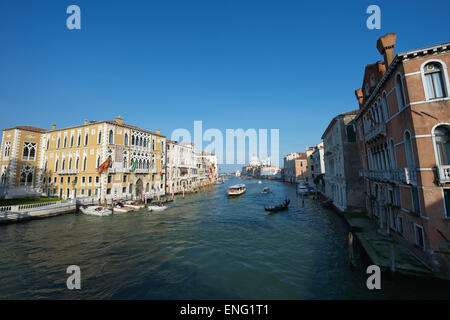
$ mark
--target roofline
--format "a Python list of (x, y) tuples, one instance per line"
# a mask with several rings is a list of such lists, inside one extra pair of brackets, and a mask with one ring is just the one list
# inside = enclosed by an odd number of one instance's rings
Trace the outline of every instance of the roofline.
[(28, 128), (25, 128), (20, 126), (16, 126), (14, 127), (13, 127), (2, 129), (2, 131), (13, 130), (21, 130), (40, 133), (46, 133), (50, 131), (46, 129), (36, 130)]
[(409, 58), (413, 58), (418, 57), (420, 52), (424, 56), (438, 51), (439, 50), (444, 51), (449, 50), (450, 46), (450, 42), (414, 50), (398, 53), (387, 69), (381, 80), (379, 81), (369, 97), (365, 102), (363, 106), (359, 111), (355, 119), (359, 119), (363, 112), (372, 101), (378, 93), (382, 86), (390, 76), (393, 71), (396, 67), (398, 63), (403, 61)]
[(338, 118), (343, 117), (350, 116), (354, 116), (356, 119), (357, 114), (359, 114), (359, 112), (355, 113), (356, 114), (352, 114), (350, 113), (358, 110), (354, 110), (344, 113), (340, 114), (334, 117), (329, 124), (321, 137), (322, 141), (324, 138), (324, 137), (337, 120)]

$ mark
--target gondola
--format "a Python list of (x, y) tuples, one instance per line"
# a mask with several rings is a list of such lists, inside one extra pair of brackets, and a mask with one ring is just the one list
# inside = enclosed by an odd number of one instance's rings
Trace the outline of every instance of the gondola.
[(291, 200), (287, 199), (280, 204), (276, 206), (272, 207), (269, 206), (269, 207), (264, 206), (265, 211), (273, 213), (278, 212), (283, 210), (287, 210), (289, 205), (290, 201)]

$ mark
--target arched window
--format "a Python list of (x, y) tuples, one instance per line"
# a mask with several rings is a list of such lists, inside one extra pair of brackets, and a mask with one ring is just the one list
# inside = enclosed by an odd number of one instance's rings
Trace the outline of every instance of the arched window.
[(59, 161), (58, 158), (55, 163), (55, 172), (59, 171), (58, 170), (58, 167)]
[(63, 148), (65, 148), (67, 147), (67, 136), (64, 137)]
[(411, 136), (409, 132), (407, 131), (406, 130), (404, 137), (405, 152), (406, 156), (407, 167), (410, 168), (414, 168), (414, 157), (412, 145)]
[(443, 126), (439, 126), (434, 130), (436, 149), (438, 161), (438, 165), (450, 165), (450, 131), (447, 127)]
[(128, 135), (129, 134), (125, 133), (124, 138), (124, 145), (127, 146), (128, 146)]
[(62, 166), (62, 170), (66, 169), (65, 168), (65, 160), (63, 157)]
[(131, 144), (134, 145), (135, 145), (135, 138), (136, 137), (132, 136)]
[(81, 134), (78, 134), (77, 142), (77, 146), (80, 146), (81, 144)]
[(97, 159), (97, 169), (100, 165), (100, 154)]
[(101, 144), (102, 136), (102, 132), (99, 128), (98, 135), (98, 144)]
[(113, 144), (113, 140), (114, 136), (112, 128), (109, 132), (109, 144)]
[(391, 156), (391, 166), (393, 169), (397, 168), (397, 163), (396, 156), (395, 145), (393, 140), (392, 138), (390, 142)]
[(428, 99), (435, 99), (442, 98), (447, 96), (444, 79), (443, 73), (443, 69), (441, 64), (436, 62), (432, 62), (425, 65), (424, 67), (425, 85)]
[(396, 91), (399, 108), (399, 110), (400, 110), (406, 106), (406, 102), (403, 84), (402, 80), (402, 76), (399, 74), (397, 74), (396, 79)]
[(70, 147), (73, 147), (74, 140), (74, 136), (72, 134), (71, 136), (70, 143)]
[(77, 156), (75, 169), (77, 169), (78, 171), (79, 165), (79, 159)]
[(390, 119), (389, 118), (389, 108), (387, 100), (386, 92), (383, 92), (382, 99), (383, 112), (386, 120)]
[(85, 136), (85, 146), (89, 145), (88, 144), (89, 137), (89, 133), (87, 132)]
[(72, 158), (69, 158), (69, 164), (68, 169), (71, 170), (72, 166)]
[(57, 144), (57, 149), (61, 148), (60, 147), (60, 137), (58, 137)]
[(83, 162), (83, 171), (86, 171), (87, 159), (85, 155)]

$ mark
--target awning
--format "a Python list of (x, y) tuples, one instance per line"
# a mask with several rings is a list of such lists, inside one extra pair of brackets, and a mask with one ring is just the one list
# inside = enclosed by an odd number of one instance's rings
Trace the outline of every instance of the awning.
[(180, 168), (180, 173), (183, 174), (187, 174), (188, 173), (188, 169), (186, 168)]

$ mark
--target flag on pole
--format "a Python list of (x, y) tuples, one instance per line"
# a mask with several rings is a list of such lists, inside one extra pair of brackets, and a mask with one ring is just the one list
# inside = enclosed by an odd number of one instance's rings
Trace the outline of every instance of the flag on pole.
[(131, 166), (130, 171), (134, 172), (136, 168), (136, 161), (137, 160), (133, 161)]
[(104, 162), (97, 168), (97, 172), (100, 174), (106, 171), (109, 167), (111, 162), (111, 158), (109, 156), (108, 159)]

